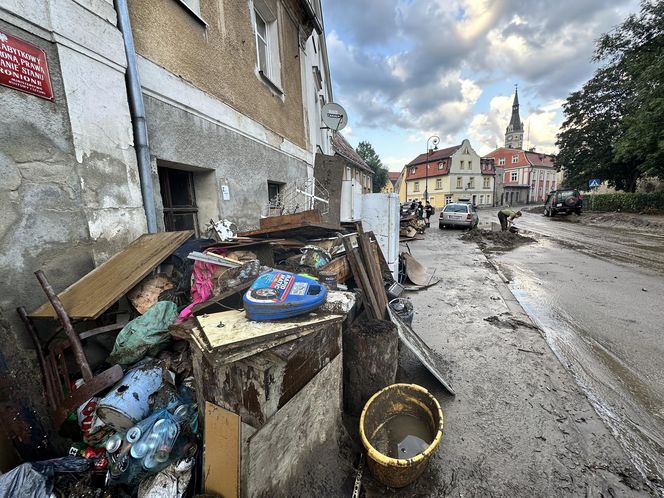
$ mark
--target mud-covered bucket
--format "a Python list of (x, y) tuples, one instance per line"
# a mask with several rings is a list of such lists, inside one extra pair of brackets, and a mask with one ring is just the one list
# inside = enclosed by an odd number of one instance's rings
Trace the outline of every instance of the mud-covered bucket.
[(432, 454), (436, 451), (443, 434), (443, 412), (438, 402), (425, 388), (412, 384), (393, 384), (374, 394), (365, 405), (360, 418), (360, 437), (368, 455), (368, 466), (375, 479), (390, 487), (397, 488), (406, 486), (416, 480), (424, 471)]

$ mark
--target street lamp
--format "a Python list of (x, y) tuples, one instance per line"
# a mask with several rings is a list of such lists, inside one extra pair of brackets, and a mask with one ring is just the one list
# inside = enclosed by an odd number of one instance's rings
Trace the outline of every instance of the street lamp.
[[(437, 146), (440, 140), (439, 136), (433, 135), (427, 139), (427, 160), (425, 168), (425, 189), (424, 194), (425, 204), (428, 200), (428, 171), (430, 151), (433, 150), (437, 150)], [(430, 149), (429, 142), (433, 143), (433, 149)]]

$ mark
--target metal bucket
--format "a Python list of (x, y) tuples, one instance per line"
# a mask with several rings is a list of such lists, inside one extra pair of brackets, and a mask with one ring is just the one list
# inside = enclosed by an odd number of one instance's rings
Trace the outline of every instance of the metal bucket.
[[(438, 401), (425, 389), (420, 386), (412, 384), (393, 384), (381, 390), (372, 396), (366, 404), (362, 412), (360, 420), (360, 437), (368, 455), (368, 467), (375, 479), (390, 487), (397, 488), (406, 486), (416, 480), (424, 471), (431, 456), (439, 446), (443, 433), (443, 413)], [(371, 443), (389, 420), (400, 415), (407, 415), (418, 419), (428, 428), (431, 435), (431, 441), (427, 447), (417, 454), (407, 459), (392, 458), (378, 451)]]
[(163, 372), (161, 366), (149, 363), (130, 370), (125, 376), (97, 405), (97, 416), (110, 426), (117, 430), (127, 430), (145, 418), (150, 413), (149, 396), (159, 389), (163, 382)]

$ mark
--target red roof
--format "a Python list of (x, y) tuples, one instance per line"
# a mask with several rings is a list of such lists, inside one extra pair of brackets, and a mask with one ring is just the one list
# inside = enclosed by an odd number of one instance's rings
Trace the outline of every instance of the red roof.
[(462, 144), (458, 145), (435, 151), (428, 153), (424, 153), (419, 155), (409, 163), (408, 162), (407, 166), (414, 166), (420, 164), (426, 163), (427, 161), (432, 162), (437, 162), (441, 159), (449, 158), (453, 154), (461, 147)]
[[(521, 149), (507, 148), (501, 147), (489, 153), (486, 157), (491, 157), (495, 159), (497, 167), (501, 167), (505, 169), (515, 168), (527, 166), (548, 167), (554, 167), (552, 155), (531, 151), (525, 151)], [(512, 156), (518, 155), (518, 161), (515, 163), (512, 162)], [(505, 158), (505, 164), (499, 164), (499, 159)]]
[(390, 181), (395, 182), (398, 180), (401, 174), (401, 172), (390, 172), (392, 171), (388, 172), (388, 177)]

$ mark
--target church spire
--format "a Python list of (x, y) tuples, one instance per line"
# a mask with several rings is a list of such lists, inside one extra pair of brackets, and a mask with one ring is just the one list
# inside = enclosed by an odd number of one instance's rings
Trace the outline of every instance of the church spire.
[(521, 121), (519, 112), (518, 88), (515, 84), (515, 91), (510, 122), (506, 130), (505, 139), (505, 147), (520, 149), (523, 147), (523, 137), (524, 131), (523, 124)]

